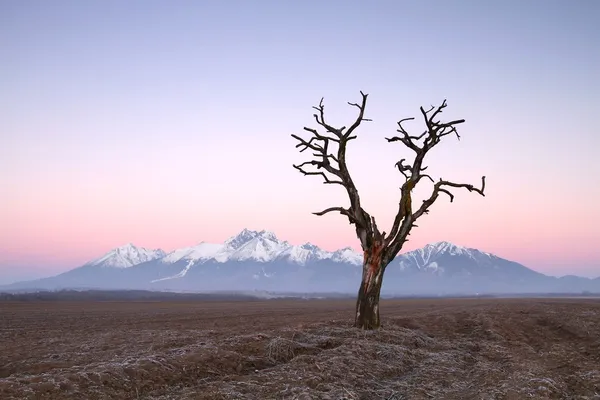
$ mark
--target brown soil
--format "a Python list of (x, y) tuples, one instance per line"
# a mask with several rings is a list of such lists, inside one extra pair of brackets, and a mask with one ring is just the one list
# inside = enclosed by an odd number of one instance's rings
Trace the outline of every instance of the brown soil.
[(383, 328), (375, 332), (363, 332), (351, 328), (354, 302), (345, 300), (230, 302), (0, 302), (0, 399), (376, 399), (600, 399), (600, 301), (591, 299), (523, 299), (517, 300), (481, 299), (439, 300), (384, 300), (381, 305)]

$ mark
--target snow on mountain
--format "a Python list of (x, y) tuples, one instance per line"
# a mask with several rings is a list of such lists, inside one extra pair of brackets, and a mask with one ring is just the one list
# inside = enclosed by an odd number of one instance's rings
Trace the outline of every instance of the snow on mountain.
[(398, 256), (400, 267), (402, 270), (412, 267), (421, 270), (426, 270), (443, 272), (437, 261), (442, 257), (452, 256), (469, 258), (475, 260), (478, 254), (482, 254), (489, 255), (474, 249), (470, 249), (447, 242), (443, 241), (428, 244), (421, 248), (402, 254)]
[(244, 229), (238, 234), (227, 239), (223, 244), (218, 244), (202, 242), (194, 246), (176, 250), (166, 255), (161, 261), (168, 264), (191, 260), (199, 264), (212, 260), (218, 263), (250, 261), (266, 263), (278, 260), (285, 260), (295, 264), (303, 265), (311, 261), (330, 259), (335, 262), (357, 264), (362, 263), (362, 256), (350, 248), (341, 249), (334, 252), (328, 252), (312, 244), (292, 245), (288, 242), (280, 240), (273, 232), (263, 230), (259, 231)]
[(281, 241), (276, 237), (274, 233), (266, 231), (256, 232), (245, 229), (242, 233), (226, 241), (226, 246), (229, 251), (223, 253), (216, 259), (221, 262), (230, 261), (241, 261), (252, 260), (262, 262), (267, 262), (272, 261), (284, 251), (292, 246), (286, 241)]
[(306, 243), (298, 246), (290, 246), (281, 252), (278, 256), (282, 259), (285, 259), (293, 263), (303, 265), (312, 260), (323, 260), (331, 257), (332, 253), (326, 251), (321, 249), (317, 246), (310, 243)]
[(362, 265), (363, 261), (363, 255), (354, 251), (351, 247), (347, 247), (342, 249), (341, 249), (331, 253), (331, 259), (336, 262), (344, 263), (348, 263), (354, 265)]
[(164, 281), (172, 279), (183, 278), (187, 273), (190, 269), (194, 263), (195, 260), (191, 259), (191, 261), (190, 259), (185, 267), (185, 268), (178, 273), (172, 276), (170, 276), (163, 278), (156, 279), (151, 281), (151, 283), (155, 283), (157, 282)]
[(165, 252), (160, 249), (148, 249), (141, 247), (137, 247), (130, 243), (129, 243), (112, 250), (101, 257), (86, 264), (88, 266), (97, 266), (117, 268), (128, 268), (138, 264), (154, 260), (159, 259), (165, 256)]
[(174, 263), (182, 260), (193, 261), (208, 260), (218, 255), (226, 246), (222, 244), (215, 244), (202, 242), (194, 246), (178, 249), (167, 254), (162, 260), (165, 263)]
[[(13, 284), (9, 289), (29, 289), (92, 288), (196, 291), (233, 290), (263, 290), (287, 292), (324, 292), (355, 293), (360, 282), (363, 255), (349, 247), (331, 252), (309, 243), (294, 245), (279, 239), (273, 232), (244, 230), (220, 244), (203, 242), (165, 254), (162, 250), (149, 250), (128, 244), (112, 250), (103, 256), (80, 267), (49, 278)], [(399, 254), (389, 265), (383, 287), (385, 293), (433, 295), (459, 293), (575, 293), (583, 291), (600, 292), (600, 280), (570, 277), (558, 279), (541, 274), (515, 262), (503, 259), (488, 253), (444, 242), (436, 242), (419, 249)]]
[(273, 232), (263, 230), (259, 232), (258, 231), (254, 231), (244, 228), (240, 233), (227, 239), (224, 244), (229, 248), (236, 250), (243, 246), (257, 237), (274, 242), (279, 241)]
[(455, 290), (466, 290), (472, 287), (478, 287), (481, 291), (493, 289), (498, 292), (515, 291), (516, 287), (532, 289), (536, 284), (538, 288), (550, 288), (552, 284), (545, 275), (529, 269), (522, 265), (476, 249), (467, 248), (446, 242), (439, 242), (426, 245), (422, 248), (399, 255), (390, 265), (388, 269), (402, 271), (405, 281), (409, 275), (415, 277), (421, 285), (433, 285), (436, 279)]
[[(243, 229), (240, 233), (227, 239), (224, 243), (213, 243), (201, 242), (194, 246), (178, 249), (166, 254), (161, 250), (149, 250), (128, 244), (113, 250), (102, 257), (87, 264), (126, 268), (158, 259), (163, 264), (176, 264), (185, 262), (185, 272), (178, 273), (176, 277), (183, 277), (193, 266), (212, 261), (219, 263), (238, 262), (248, 262), (269, 263), (277, 261), (284, 261), (302, 266), (312, 262), (326, 261), (357, 266), (363, 263), (363, 255), (348, 247), (331, 252), (324, 250), (313, 244), (292, 245), (288, 242), (278, 239), (274, 233), (266, 230), (258, 231)], [(448, 257), (463, 259), (479, 263), (484, 259), (484, 264), (489, 264), (490, 254), (467, 248), (447, 242), (436, 242), (419, 249), (399, 255), (392, 263), (398, 265), (401, 270), (416, 270), (433, 272), (437, 274), (444, 273), (443, 265), (447, 265)]]
[(303, 265), (310, 261), (325, 260), (330, 260), (334, 262), (358, 265), (362, 263), (362, 255), (356, 252), (350, 247), (332, 252), (325, 251), (317, 246), (310, 243), (306, 243), (301, 245), (292, 245), (288, 242), (279, 240), (273, 232), (263, 231), (258, 232), (245, 229), (239, 234), (229, 239), (225, 243), (225, 250), (215, 258), (218, 262), (251, 260), (262, 262), (270, 262), (278, 259), (282, 259), (296, 264)]
[(237, 235), (231, 237), (221, 244), (202, 242), (194, 246), (184, 248), (175, 250), (165, 256), (162, 260), (163, 263), (175, 263), (182, 260), (188, 261), (203, 262), (210, 260), (214, 260), (221, 263), (229, 261), (240, 261), (251, 260), (263, 262), (269, 262), (291, 246), (286, 242), (279, 241), (273, 232), (261, 231), (260, 232), (244, 229)]

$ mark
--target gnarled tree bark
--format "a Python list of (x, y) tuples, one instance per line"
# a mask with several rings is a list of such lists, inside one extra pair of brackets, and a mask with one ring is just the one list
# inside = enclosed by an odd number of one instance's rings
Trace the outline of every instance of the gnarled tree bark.
[(383, 281), (383, 275), (387, 264), (384, 263), (384, 252), (385, 250), (383, 241), (374, 241), (372, 247), (364, 251), (362, 280), (357, 297), (355, 321), (355, 326), (366, 330), (375, 329), (380, 326), (379, 305), (380, 294)]
[[(460, 139), (456, 128), (458, 124), (464, 123), (465, 119), (442, 122), (435, 120), (447, 105), (445, 100), (438, 108), (432, 106), (429, 110), (420, 109), (427, 129), (419, 135), (410, 135), (403, 127), (402, 123), (415, 118), (406, 118), (399, 121), (397, 131), (400, 135), (385, 139), (389, 142), (400, 142), (414, 153), (413, 164), (405, 164), (406, 159), (402, 159), (395, 165), (406, 179), (401, 188), (398, 210), (389, 234), (379, 231), (375, 219), (362, 208), (358, 191), (350, 175), (346, 162), (347, 143), (356, 138), (355, 131), (363, 121), (371, 121), (364, 116), (368, 95), (360, 91), (362, 99), (360, 103), (347, 103), (359, 110), (358, 115), (349, 128), (336, 128), (326, 122), (323, 101), (313, 108), (318, 112), (314, 114), (315, 121), (326, 133), (319, 133), (316, 129), (307, 127), (303, 129), (313, 135), (308, 141), (296, 134), (291, 136), (299, 142), (296, 146), (301, 152), (312, 150), (312, 159), (292, 166), (303, 174), (321, 176), (324, 184), (332, 184), (344, 187), (348, 195), (350, 204), (348, 208), (337, 206), (313, 214), (321, 216), (334, 211), (347, 217), (354, 226), (364, 254), (362, 279), (357, 298), (355, 322), (355, 327), (363, 329), (376, 329), (380, 327), (379, 302), (384, 273), (387, 266), (401, 250), (417, 219), (427, 212), (442, 192), (448, 195), (452, 203), (454, 197), (449, 188), (464, 188), (484, 196), (485, 177), (482, 177), (482, 187), (477, 188), (470, 184), (456, 183), (440, 179), (437, 183), (428, 175), (422, 172), (428, 167), (423, 165), (426, 154), (447, 135), (454, 134)], [(414, 211), (411, 195), (412, 191), (424, 177), (434, 182), (432, 194)]]

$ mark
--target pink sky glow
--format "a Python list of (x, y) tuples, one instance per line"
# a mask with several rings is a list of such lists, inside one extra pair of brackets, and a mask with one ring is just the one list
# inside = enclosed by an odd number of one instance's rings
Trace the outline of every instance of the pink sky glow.
[[(0, 4), (0, 227), (0, 277), (49, 275), (77, 267), (124, 243), (167, 251), (204, 241), (221, 242), (244, 228), (275, 231), (279, 238), (298, 244), (309, 241), (329, 250), (359, 244), (352, 226), (340, 215), (315, 216), (310, 213), (349, 202), (340, 187), (323, 185), (318, 177), (303, 177), (291, 165), (304, 160), (290, 135), (315, 126), (312, 107), (324, 96), (329, 123), (349, 126), (357, 110), (346, 103), (360, 101), (359, 89), (370, 94), (364, 123), (348, 150), (348, 163), (366, 210), (376, 217), (381, 229), (389, 231), (397, 206), (402, 177), (393, 165), (400, 159), (412, 157), (410, 151), (383, 138), (396, 134), (396, 122), (403, 117), (418, 117), (405, 126), (417, 135), (423, 131), (418, 107), (449, 101), (443, 119), (466, 118), (460, 128), (461, 140), (448, 136), (430, 155), (428, 172), (435, 178), (479, 184), (482, 174), (487, 176), (486, 198), (459, 189), (452, 205), (444, 195), (419, 222), (403, 252), (440, 240), (487, 251), (547, 274), (600, 276), (600, 137), (597, 120), (600, 91), (599, 24), (583, 4), (541, 7), (507, 2), (459, 7), (440, 2), (435, 7), (391, 1), (374, 8), (359, 2), (317, 7), (309, 2), (280, 2), (267, 9), (243, 1), (231, 8), (216, 2), (190, 2), (187, 7), (155, 3), (139, 12), (134, 3), (72, 2), (62, 4), (7, 2)], [(425, 182), (415, 192), (417, 204), (432, 188)], [(442, 24), (423, 24), (434, 19), (454, 21), (451, 31)]]

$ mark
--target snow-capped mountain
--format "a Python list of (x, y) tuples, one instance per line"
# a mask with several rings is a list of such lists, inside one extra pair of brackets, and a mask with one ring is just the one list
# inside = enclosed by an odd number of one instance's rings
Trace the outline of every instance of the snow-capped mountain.
[(215, 244), (202, 242), (194, 246), (179, 249), (165, 255), (161, 261), (164, 263), (174, 263), (182, 260), (191, 261), (199, 261), (211, 259), (219, 254), (226, 246), (222, 244)]
[(307, 243), (302, 245), (296, 246), (290, 246), (283, 250), (279, 255), (280, 258), (283, 259), (297, 262), (301, 264), (305, 264), (313, 260), (322, 260), (333, 256), (330, 253), (320, 249), (320, 248), (310, 243)]
[(476, 249), (463, 247), (447, 242), (439, 242), (426, 245), (422, 248), (399, 255), (386, 270), (386, 276), (391, 274), (396, 267), (402, 275), (404, 283), (431, 292), (446, 292), (450, 291), (466, 293), (472, 291), (479, 293), (550, 292), (558, 290), (556, 283), (556, 278), (552, 278), (527, 268), (522, 265)]
[(325, 251), (312, 244), (292, 245), (286, 241), (279, 240), (273, 232), (267, 231), (252, 231), (244, 228), (238, 235), (230, 237), (222, 244), (217, 244), (202, 242), (194, 246), (176, 250), (165, 255), (161, 261), (165, 263), (175, 263), (181, 261), (194, 261), (194, 263), (203, 263), (211, 260), (220, 263), (226, 263), (232, 261), (249, 261), (267, 263), (275, 261), (286, 261), (302, 265), (313, 261), (330, 259), (336, 262), (345, 262), (359, 266), (362, 262), (362, 256), (349, 247), (333, 252)]
[[(79, 288), (174, 290), (199, 291), (230, 290), (264, 290), (286, 292), (338, 292), (353, 293), (359, 288), (363, 255), (349, 248), (332, 251), (326, 251), (313, 244), (293, 245), (278, 238), (273, 232), (245, 230), (221, 243), (201, 242), (193, 246), (179, 249), (166, 253), (159, 249), (149, 250), (129, 244), (113, 249), (103, 256), (80, 267), (51, 278), (9, 285), (5, 289), (31, 288), (36, 289)], [(447, 242), (437, 242), (397, 256), (386, 269), (382, 292), (390, 294), (446, 294), (563, 292), (600, 291), (600, 281), (577, 277), (553, 278), (531, 270), (519, 264), (476, 249), (463, 247)]]
[(128, 268), (135, 265), (154, 260), (159, 259), (164, 257), (166, 253), (160, 249), (154, 249), (150, 250), (142, 247), (137, 247), (130, 243), (127, 244), (112, 250), (98, 259), (93, 260), (86, 264), (90, 266), (97, 266), (119, 268)]
[(256, 232), (245, 229), (240, 234), (227, 240), (223, 250), (219, 255), (217, 261), (221, 262), (232, 261), (245, 261), (249, 260), (263, 262), (268, 262), (272, 261), (284, 251), (292, 246), (287, 242), (278, 240), (274, 233), (266, 231)]
[(460, 246), (447, 242), (435, 242), (437, 243), (428, 244), (422, 248), (402, 254), (397, 258), (400, 269), (407, 271), (428, 271), (437, 275), (464, 275), (468, 276), (485, 275), (489, 275), (493, 271), (498, 271), (501, 269), (505, 272), (510, 268), (508, 264), (509, 262), (513, 273), (536, 274), (537, 273), (518, 264), (500, 258), (489, 253), (470, 248)]

